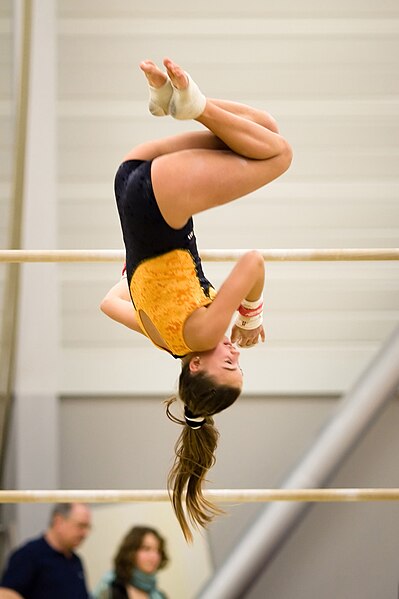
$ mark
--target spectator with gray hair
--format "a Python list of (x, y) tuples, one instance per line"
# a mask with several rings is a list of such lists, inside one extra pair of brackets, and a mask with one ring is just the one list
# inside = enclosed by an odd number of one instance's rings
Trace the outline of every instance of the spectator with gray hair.
[(0, 599), (88, 599), (89, 595), (85, 580), (83, 565), (75, 550), (86, 538), (91, 528), (91, 514), (88, 506), (81, 503), (63, 503), (55, 505), (52, 511), (48, 528), (43, 535), (27, 542), (11, 554), (0, 582)]

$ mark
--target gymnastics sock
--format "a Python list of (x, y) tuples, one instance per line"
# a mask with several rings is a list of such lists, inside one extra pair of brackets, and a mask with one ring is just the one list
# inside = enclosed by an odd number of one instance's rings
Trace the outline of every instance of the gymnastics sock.
[(150, 95), (149, 98), (149, 111), (155, 116), (165, 116), (169, 114), (169, 107), (173, 92), (173, 87), (171, 83), (169, 77), (161, 88), (156, 88), (150, 85), (148, 86)]
[(206, 98), (202, 93), (196, 83), (192, 80), (190, 76), (186, 73), (189, 83), (187, 88), (182, 90), (173, 87), (173, 93), (169, 107), (170, 114), (176, 119), (182, 120), (195, 119), (204, 111), (206, 103)]

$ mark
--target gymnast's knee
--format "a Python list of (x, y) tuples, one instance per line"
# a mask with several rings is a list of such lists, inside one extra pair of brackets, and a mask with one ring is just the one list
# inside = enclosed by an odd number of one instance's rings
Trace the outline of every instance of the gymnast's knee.
[(281, 136), (281, 148), (278, 157), (282, 168), (282, 172), (285, 172), (290, 166), (292, 162), (293, 156), (293, 151), (291, 145)]

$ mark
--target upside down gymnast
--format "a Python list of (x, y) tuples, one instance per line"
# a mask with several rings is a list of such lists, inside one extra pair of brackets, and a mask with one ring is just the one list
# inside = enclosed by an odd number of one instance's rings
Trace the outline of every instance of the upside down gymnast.
[[(192, 215), (240, 198), (271, 182), (286, 171), (292, 160), (291, 146), (279, 133), (275, 120), (266, 112), (234, 102), (205, 97), (190, 76), (176, 63), (166, 57), (162, 69), (149, 59), (139, 63), (149, 86), (149, 109), (153, 116), (196, 121), (204, 126), (204, 130), (181, 134), (140, 144), (127, 153), (115, 176), (115, 192), (126, 251), (126, 272), (119, 282), (111, 288), (101, 303), (102, 311), (116, 321), (148, 337), (153, 344), (182, 361), (178, 396), (184, 406), (184, 421), (171, 413), (170, 406), (177, 398), (167, 401), (167, 416), (184, 427), (176, 444), (176, 458), (168, 479), (174, 509), (186, 539), (192, 539), (189, 522), (195, 526), (205, 526), (220, 510), (203, 497), (202, 488), (205, 475), (214, 462), (218, 435), (213, 416), (230, 406), (242, 392), (243, 377), (239, 365), (239, 352), (236, 347), (250, 347), (264, 340), (263, 309), (264, 262), (260, 253), (254, 250), (242, 256), (217, 292), (204, 275), (197, 248)], [(229, 338), (225, 334), (237, 311), (237, 315)]]

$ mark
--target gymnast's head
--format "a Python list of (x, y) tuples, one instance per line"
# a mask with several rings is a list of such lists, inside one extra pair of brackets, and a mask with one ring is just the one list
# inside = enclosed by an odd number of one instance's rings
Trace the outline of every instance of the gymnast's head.
[(210, 385), (216, 386), (225, 386), (241, 390), (243, 382), (243, 377), (239, 362), (240, 353), (226, 335), (216, 347), (211, 350), (200, 352), (195, 352), (185, 357), (183, 361), (182, 373), (186, 368), (188, 376), (188, 382), (192, 378), (201, 375), (204, 380), (208, 379)]
[(224, 337), (213, 350), (191, 353), (183, 359), (181, 373), (179, 379), (179, 397), (184, 404), (185, 410), (206, 423), (206, 419), (218, 413), (232, 405), (241, 393), (243, 381), (243, 375), (239, 363), (240, 353), (230, 341), (228, 337)]
[[(219, 435), (214, 423), (213, 416), (232, 405), (241, 394), (243, 378), (239, 363), (239, 353), (226, 336), (213, 350), (193, 353), (183, 358), (182, 369), (179, 379), (179, 399), (183, 402), (184, 420), (177, 417), (171, 412), (170, 406), (178, 398), (174, 397), (167, 401), (167, 414), (170, 419), (184, 427), (175, 446), (176, 457), (168, 478), (168, 486), (171, 491), (172, 504), (186, 540), (192, 540), (192, 535), (188, 522), (197, 527), (206, 526), (220, 510), (203, 497), (202, 487), (207, 471), (215, 464), (215, 452)], [(183, 503), (183, 494), (185, 493), (185, 511)]]

